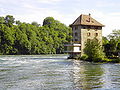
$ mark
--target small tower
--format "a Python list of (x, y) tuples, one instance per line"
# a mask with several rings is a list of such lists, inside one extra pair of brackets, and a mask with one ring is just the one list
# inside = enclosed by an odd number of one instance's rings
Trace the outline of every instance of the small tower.
[(65, 52), (69, 53), (70, 54), (70, 58), (74, 58), (79, 55), (80, 56), (82, 56), (84, 53), (83, 49), (85, 48), (85, 42), (88, 40), (96, 38), (96, 40), (100, 41), (102, 45), (102, 28), (104, 25), (100, 23), (91, 17), (91, 14), (87, 15), (85, 15), (81, 14), (70, 26), (72, 29), (72, 34), (73, 36), (72, 43), (65, 45), (66, 49)]

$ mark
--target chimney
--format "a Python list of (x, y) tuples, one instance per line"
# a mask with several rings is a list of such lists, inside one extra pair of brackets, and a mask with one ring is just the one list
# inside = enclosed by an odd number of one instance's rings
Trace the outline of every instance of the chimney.
[(89, 21), (90, 23), (90, 18), (91, 14), (89, 12)]
[(90, 12), (89, 15), (90, 16), (91, 16)]

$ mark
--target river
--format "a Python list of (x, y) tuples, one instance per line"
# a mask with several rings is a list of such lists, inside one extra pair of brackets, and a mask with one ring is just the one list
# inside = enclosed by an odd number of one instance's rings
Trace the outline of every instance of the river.
[(0, 56), (0, 90), (107, 90), (119, 90), (120, 88), (120, 64), (98, 64), (81, 61), (77, 60), (67, 59), (67, 55), (20, 55), (16, 56), (12, 55), (14, 56)]

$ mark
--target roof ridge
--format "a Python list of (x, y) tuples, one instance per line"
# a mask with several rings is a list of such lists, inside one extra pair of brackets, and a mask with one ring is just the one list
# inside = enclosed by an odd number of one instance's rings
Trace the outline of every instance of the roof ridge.
[(92, 18), (90, 14), (88, 15), (82, 14), (69, 26), (76, 25), (88, 25), (99, 26), (103, 26), (101, 27), (105, 26), (99, 22), (93, 18)]

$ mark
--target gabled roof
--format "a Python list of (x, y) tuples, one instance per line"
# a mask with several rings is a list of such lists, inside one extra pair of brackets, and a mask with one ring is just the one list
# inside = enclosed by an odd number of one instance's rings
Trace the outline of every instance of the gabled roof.
[(92, 18), (90, 14), (89, 15), (85, 15), (81, 14), (70, 26), (77, 25), (84, 25), (97, 26), (103, 26), (101, 27), (105, 26), (94, 19)]

